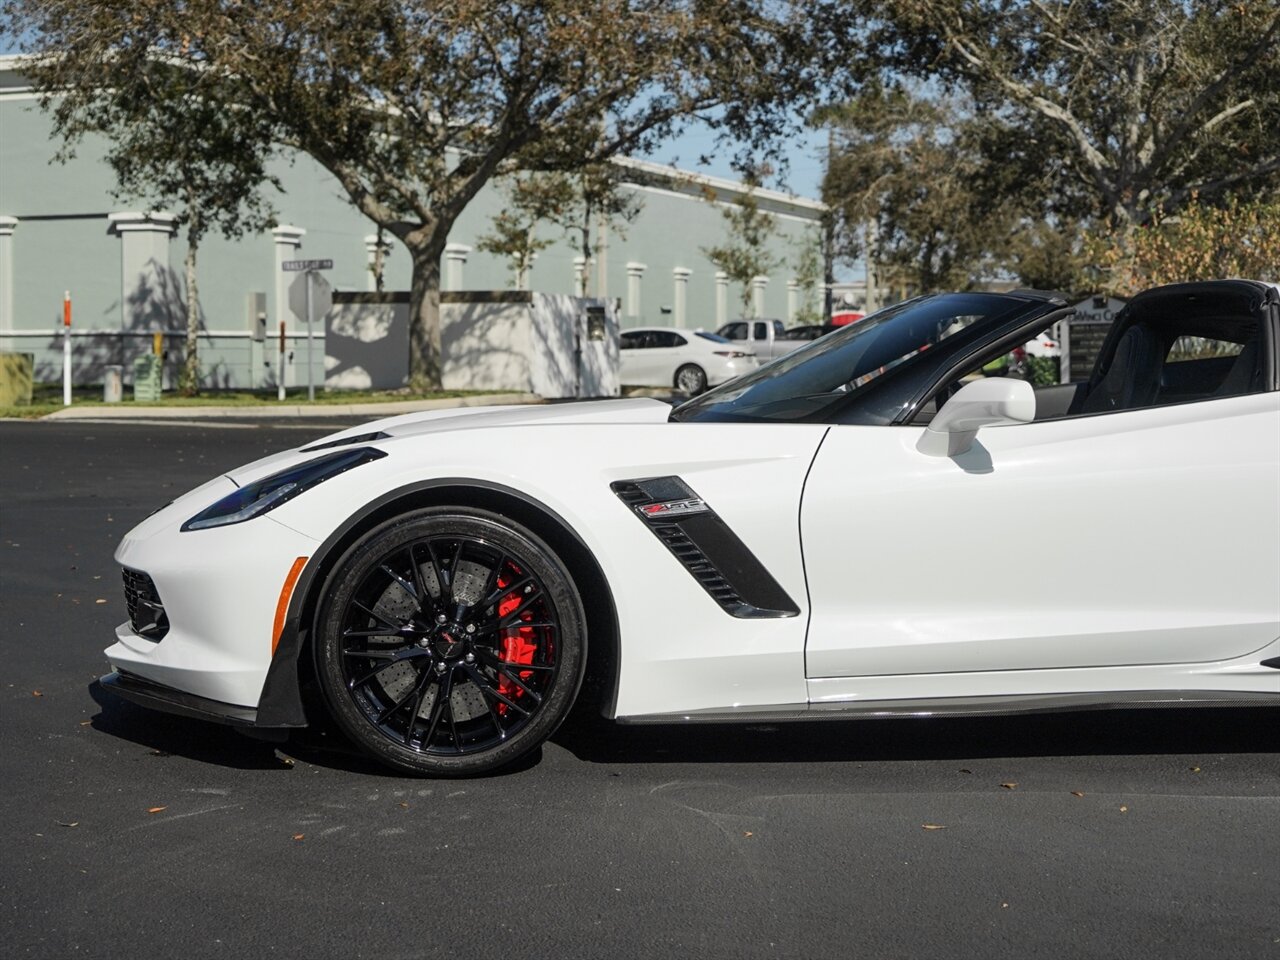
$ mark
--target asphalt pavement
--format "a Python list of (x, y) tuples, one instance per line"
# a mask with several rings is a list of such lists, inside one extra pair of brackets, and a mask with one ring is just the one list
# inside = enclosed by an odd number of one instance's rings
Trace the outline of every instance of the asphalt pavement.
[[(5, 640), (0, 690), (0, 957), (354, 958), (949, 957), (1280, 958), (1280, 720), (1275, 713), (1217, 709), (1096, 713), (1030, 718), (865, 721), (753, 727), (629, 728), (577, 715), (540, 752), (514, 770), (470, 782), (409, 780), (372, 766), (325, 730), (309, 730), (280, 747), (249, 739), (226, 728), (153, 713), (113, 699), (94, 687), (114, 626), (127, 617), (113, 550), (122, 533), (174, 495), (244, 461), (313, 439), (341, 424), (297, 421), (240, 423), (0, 422), (0, 622)], [(922, 581), (939, 569), (936, 555), (921, 570)]]

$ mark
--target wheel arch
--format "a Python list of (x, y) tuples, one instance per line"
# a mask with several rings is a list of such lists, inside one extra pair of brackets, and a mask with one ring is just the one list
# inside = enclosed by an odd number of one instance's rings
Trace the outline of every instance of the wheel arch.
[(311, 652), (312, 627), (324, 587), (335, 567), (360, 538), (383, 523), (414, 510), (442, 506), (483, 509), (517, 521), (547, 543), (565, 565), (582, 600), (587, 622), (587, 668), (580, 695), (596, 700), (604, 717), (615, 716), (620, 663), (618, 619), (611, 589), (593, 553), (568, 522), (550, 507), (522, 492), (493, 482), (464, 478), (440, 478), (404, 486), (378, 497), (347, 518), (310, 558), (300, 576), (289, 605), (284, 625), (258, 704), (258, 727), (305, 727), (308, 708), (303, 701), (303, 689), (315, 682)]

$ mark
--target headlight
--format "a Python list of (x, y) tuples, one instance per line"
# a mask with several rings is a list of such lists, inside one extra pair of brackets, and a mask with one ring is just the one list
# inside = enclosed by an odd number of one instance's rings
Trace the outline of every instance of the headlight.
[(224, 497), (184, 523), (181, 528), (183, 532), (239, 523), (270, 511), (312, 487), (357, 466), (387, 456), (385, 452), (370, 447), (326, 455), (249, 484)]

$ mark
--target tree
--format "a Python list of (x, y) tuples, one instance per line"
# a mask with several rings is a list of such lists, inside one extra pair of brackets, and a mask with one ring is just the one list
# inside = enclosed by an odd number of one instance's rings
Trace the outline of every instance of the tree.
[(95, 78), (95, 84), (110, 83), (110, 97), (94, 94), (71, 60), (48, 60), (40, 70), (46, 81), (43, 105), (53, 113), (56, 132), (65, 139), (56, 157), (65, 162), (85, 135), (101, 134), (107, 142), (106, 159), (116, 175), (115, 196), (125, 200), (140, 200), (150, 208), (172, 210), (186, 233), (187, 251), (185, 259), (186, 331), (184, 358), (179, 387), (182, 394), (192, 396), (199, 390), (198, 334), (201, 327), (196, 265), (201, 241), (211, 229), (231, 239), (272, 225), (273, 212), (261, 188), (280, 185), (265, 169), (270, 130), (243, 117), (232, 117), (204, 93), (201, 75), (152, 58), (123, 55), (106, 63), (106, 74)]
[(1000, 136), (987, 119), (974, 116), (957, 97), (914, 95), (901, 84), (886, 88), (873, 85), (845, 104), (821, 112), (816, 120), (832, 129), (832, 144), (822, 192), (835, 217), (835, 250), (847, 262), (863, 255), (877, 264), (881, 279), (904, 293), (968, 287), (996, 271), (1005, 254), (1005, 246), (1024, 208), (1017, 198), (1036, 192), (1026, 182), (1014, 190), (1010, 184), (993, 184), (1002, 168), (987, 162), (987, 147)]
[(1209, 198), (1230, 191), (1246, 195), (1274, 190), (1280, 182), (1280, 143), (1273, 134), (1280, 124), (1280, 7), (1273, 3), (1226, 0), (1186, 3), (1181, 0), (1034, 0), (1012, 4), (998, 0), (868, 0), (861, 17), (850, 18), (868, 68), (889, 77), (913, 76), (945, 88), (963, 88), (982, 115), (1018, 131), (1040, 170), (1055, 172), (1054, 211), (1067, 216), (1102, 218), (1126, 231), (1149, 220), (1156, 210), (1176, 211), (1195, 194)]
[(1147, 225), (1133, 232), (1127, 243), (1113, 233), (1090, 236), (1086, 241), (1084, 255), (1090, 263), (1102, 270), (1102, 287), (1106, 292), (1127, 297), (1147, 288), (1168, 283), (1234, 277), (1280, 281), (1280, 200), (1242, 200), (1232, 197), (1220, 206), (1206, 205), (1195, 196), (1174, 215), (1167, 216), (1158, 211)]
[(93, 91), (75, 97), (86, 109), (113, 96), (96, 73), (117, 58), (144, 54), (185, 66), (208, 79), (205, 93), (232, 119), (269, 125), (276, 143), (307, 153), (331, 173), (359, 211), (403, 242), (411, 259), (410, 382), (418, 390), (440, 386), (439, 264), (450, 230), (470, 201), (507, 163), (529, 169), (571, 171), (629, 152), (646, 152), (692, 118), (715, 115), (722, 132), (756, 148), (793, 126), (794, 111), (818, 96), (837, 52), (816, 33), (830, 19), (812, 16), (811, 4), (793, 0), (447, 0), (191, 0), (179, 6), (152, 0), (8, 0), (13, 28), (56, 56), (32, 74), (38, 88), (56, 93), (69, 75), (90, 83)]
[[(740, 289), (741, 316), (745, 317), (754, 315), (752, 303), (752, 282), (755, 277), (767, 274), (781, 262), (769, 249), (768, 240), (776, 231), (776, 217), (760, 209), (755, 190), (755, 181), (749, 181), (749, 189), (739, 197), (735, 203), (723, 209), (722, 214), (728, 224), (728, 238), (725, 243), (702, 249), (703, 254)], [(717, 198), (712, 190), (707, 196), (712, 202)]]
[(477, 248), (512, 260), (520, 287), (536, 253), (553, 245), (554, 240), (536, 235), (536, 227), (540, 223), (557, 226), (571, 238), (583, 261), (583, 285), (587, 288), (594, 255), (593, 232), (598, 228), (611, 225), (616, 229), (633, 221), (642, 208), (642, 202), (624, 183), (622, 170), (615, 163), (599, 163), (569, 172), (533, 173), (513, 173), (506, 183), (509, 204), (492, 218), (492, 232), (481, 238)]
[(797, 325), (818, 324), (824, 322), (824, 304), (817, 301), (816, 292), (825, 278), (822, 236), (819, 231), (809, 230), (795, 245), (790, 264), (795, 282), (799, 288), (800, 302), (794, 320)]

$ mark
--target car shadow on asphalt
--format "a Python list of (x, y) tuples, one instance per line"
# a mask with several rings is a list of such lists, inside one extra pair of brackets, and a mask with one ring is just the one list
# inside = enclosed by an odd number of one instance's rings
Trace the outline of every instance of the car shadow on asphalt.
[(1188, 754), (1271, 753), (1277, 749), (1277, 713), (1274, 709), (1206, 708), (1185, 709), (1135, 709), (971, 718), (908, 718), (808, 721), (784, 723), (642, 726), (619, 724), (577, 712), (552, 739), (583, 761), (597, 763), (755, 763), (952, 760), (1001, 757), (1165, 755)]
[[(386, 767), (366, 756), (338, 730), (325, 720), (308, 727), (290, 731), (283, 740), (260, 739), (228, 725), (150, 710), (112, 695), (95, 680), (88, 687), (89, 696), (100, 706), (100, 712), (91, 718), (91, 729), (150, 749), (157, 754), (179, 756), (202, 763), (244, 770), (292, 770), (294, 758), (322, 768), (368, 776), (401, 778), (405, 775)], [(488, 775), (497, 776), (515, 773), (532, 768), (540, 762), (542, 751), (539, 747), (518, 761)]]

